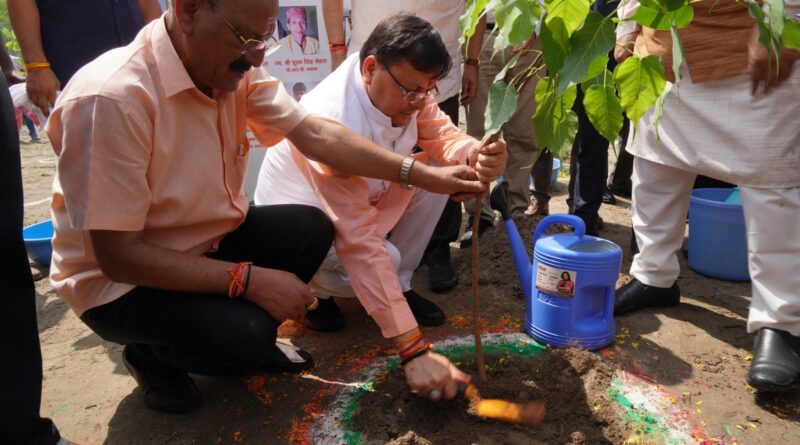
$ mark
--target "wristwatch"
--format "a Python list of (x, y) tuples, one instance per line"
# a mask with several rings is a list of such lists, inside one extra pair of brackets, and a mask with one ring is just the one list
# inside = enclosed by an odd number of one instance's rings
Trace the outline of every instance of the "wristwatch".
[(401, 186), (409, 190), (415, 187), (409, 183), (409, 175), (412, 167), (416, 159), (411, 157), (406, 157), (403, 161), (400, 171), (400, 182)]

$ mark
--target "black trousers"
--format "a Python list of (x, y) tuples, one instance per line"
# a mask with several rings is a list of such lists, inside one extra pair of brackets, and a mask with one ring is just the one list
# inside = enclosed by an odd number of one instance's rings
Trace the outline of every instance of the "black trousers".
[(569, 190), (569, 204), (571, 213), (581, 218), (586, 226), (586, 234), (598, 236), (597, 222), (598, 214), (607, 177), (608, 148), (609, 142), (594, 127), (589, 120), (583, 105), (583, 92), (580, 85), (573, 110), (578, 114), (579, 127), (571, 154)]
[(13, 105), (4, 76), (0, 77), (0, 280), (3, 284), (0, 294), (0, 442), (12, 445), (51, 445), (59, 441), (60, 435), (52, 421), (40, 417), (40, 408), (43, 371), (36, 316), (35, 289), (22, 237), (23, 215), (23, 200), (19, 140)]
[[(450, 242), (457, 240), (462, 220), (462, 212), (461, 203), (448, 199), (448, 200), (432, 235), (423, 257), (423, 261), (428, 264), (445, 264), (450, 262)], [(440, 103), (439, 106), (442, 111), (449, 116), (454, 125), (458, 126), (459, 118), (459, 95), (457, 94)]]
[[(196, 374), (216, 376), (245, 374), (259, 369), (273, 352), (279, 323), (254, 303), (242, 299), (232, 300), (223, 295), (197, 294), (138, 287), (113, 302), (87, 310), (80, 318), (105, 340), (120, 344), (131, 345), (144, 367), (164, 373), (192, 372)], [(208, 255), (214, 258), (235, 262), (252, 261), (256, 266), (292, 272), (306, 283), (312, 278), (331, 246), (334, 230), (327, 216), (317, 208), (299, 205), (251, 206), (244, 223), (224, 238), (218, 251)]]

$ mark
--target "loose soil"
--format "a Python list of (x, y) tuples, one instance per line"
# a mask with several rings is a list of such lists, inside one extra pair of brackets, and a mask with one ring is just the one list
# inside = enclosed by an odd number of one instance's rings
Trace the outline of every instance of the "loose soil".
[[(355, 428), (366, 436), (365, 444), (416, 445), (446, 443), (453, 445), (488, 444), (560, 444), (573, 445), (622, 443), (627, 437), (627, 427), (613, 407), (611, 399), (606, 393), (614, 372), (594, 354), (580, 350), (548, 350), (543, 354), (533, 358), (504, 355), (486, 355), (487, 382), (475, 382), (484, 398), (509, 400), (518, 404), (540, 399), (546, 402), (546, 416), (540, 428), (502, 423), (495, 420), (484, 420), (468, 414), (469, 402), (461, 399), (436, 404), (408, 392), (403, 375), (397, 371), (392, 373), (383, 381), (375, 385), (373, 392), (366, 392), (360, 399), (361, 409), (354, 419)], [(465, 369), (475, 369), (474, 357), (454, 358)]]
[[(636, 428), (605, 397), (606, 368), (628, 369), (660, 392), (667, 393), (685, 421), (697, 432), (694, 441), (710, 444), (796, 444), (800, 435), (800, 393), (792, 392), (776, 396), (757, 396), (745, 383), (753, 337), (745, 328), (751, 285), (715, 280), (693, 273), (680, 253), (682, 304), (673, 308), (647, 310), (617, 319), (616, 343), (602, 361), (588, 355), (589, 370), (577, 365), (572, 352), (551, 351), (541, 358), (494, 368), (488, 383), (479, 385), (483, 395), (519, 401), (540, 398), (548, 400), (548, 412), (541, 430), (497, 424), (466, 414), (464, 401), (434, 404), (411, 396), (399, 376), (378, 385), (371, 411), (361, 421), (373, 426), (369, 439), (377, 442), (511, 444), (550, 443), (624, 443), (636, 435)], [(42, 414), (53, 419), (66, 438), (78, 444), (263, 444), (303, 442), (308, 428), (315, 428), (315, 414), (327, 409), (339, 385), (354, 382), (348, 376), (356, 364), (371, 354), (387, 354), (391, 345), (384, 341), (374, 323), (355, 300), (338, 300), (348, 322), (346, 331), (331, 334), (315, 333), (292, 321), (285, 323), (279, 332), (315, 355), (316, 365), (308, 376), (266, 375), (220, 379), (195, 376), (206, 403), (193, 414), (172, 416), (156, 413), (144, 407), (141, 392), (120, 361), (121, 346), (101, 340), (72, 313), (44, 278), (36, 283), (38, 317), (44, 369)], [(506, 329), (521, 332), (525, 303), (502, 226), (497, 225), (482, 236), (479, 298), (482, 324), (488, 330)], [(426, 266), (414, 275), (413, 288), (443, 307), (449, 318), (444, 326), (423, 330), (433, 340), (470, 334), (470, 250), (453, 248), (451, 253), (461, 281), (454, 290), (437, 294), (428, 290)], [(47, 141), (42, 144), (22, 144), (22, 155), (25, 197), (25, 225), (49, 218), (49, 201), (56, 159)], [(599, 210), (606, 223), (601, 236), (623, 246), (623, 264), (618, 286), (630, 279), (630, 201), (622, 197), (616, 206), (604, 206)], [(566, 212), (566, 178), (560, 179), (551, 202), (551, 213)], [(531, 232), (537, 221), (521, 218), (518, 222), (529, 253)], [(404, 409), (409, 417), (394, 415), (395, 404)], [(474, 375), (474, 366), (466, 361), (459, 366)], [(450, 428), (447, 435), (430, 437), (440, 428)], [(640, 437), (632, 443), (656, 443)]]

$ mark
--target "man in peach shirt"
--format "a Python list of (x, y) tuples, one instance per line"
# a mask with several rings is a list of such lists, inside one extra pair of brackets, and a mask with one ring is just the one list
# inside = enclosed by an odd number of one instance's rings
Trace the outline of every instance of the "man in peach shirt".
[[(331, 296), (356, 296), (387, 338), (395, 338), (408, 381), (421, 395), (435, 399), (453, 397), (457, 380), (466, 378), (442, 356), (427, 351), (417, 324), (433, 326), (444, 322), (442, 309), (410, 289), (411, 279), (449, 196), (405, 187), (385, 181), (351, 176), (345, 177), (304, 156), (292, 141), (285, 141), (267, 151), (254, 196), (257, 204), (276, 205), (300, 204), (318, 207), (330, 216), (335, 228), (335, 245), (310, 284), (320, 301), (319, 307), (307, 313), (304, 322), (315, 330), (330, 331), (344, 329), (344, 318)], [(507, 156), (505, 142), (499, 141), (482, 147), (479, 141), (459, 131), (439, 108), (435, 100), (436, 82), (447, 74), (453, 63), (438, 32), (426, 20), (404, 13), (392, 16), (379, 23), (366, 40), (359, 54), (353, 54), (333, 73), (302, 99), (301, 104), (314, 114), (338, 121), (390, 151), (412, 157), (417, 161), (409, 164), (410, 171), (426, 163), (474, 165), (483, 182), (491, 182), (503, 172)], [(435, 369), (443, 375), (441, 380), (420, 390), (415, 385), (415, 369)], [(412, 155), (416, 146), (421, 153)]]
[[(333, 231), (329, 219), (316, 208), (295, 205), (250, 209), (242, 189), (248, 158), (247, 128), (267, 147), (287, 137), (306, 155), (347, 174), (368, 175), (388, 180), (399, 180), (404, 156), (386, 151), (337, 124), (307, 114), (262, 67), (278, 13), (277, 1), (249, 0), (173, 0), (170, 11), (144, 28), (130, 45), (107, 52), (77, 72), (57, 102), (47, 129), (59, 160), (52, 205), (55, 232), (51, 278), (55, 288), (82, 320), (104, 339), (124, 345), (123, 361), (142, 389), (146, 405), (158, 411), (188, 412), (202, 404), (202, 397), (188, 374), (227, 375), (258, 371), (289, 371), (309, 368), (313, 364), (310, 355), (289, 345), (276, 345), (277, 325), (286, 319), (300, 317), (317, 303), (307, 284), (331, 246)], [(437, 168), (419, 165), (405, 179), (421, 187), (447, 194), (485, 191), (474, 170), (463, 165)], [(422, 385), (433, 377), (420, 374)]]

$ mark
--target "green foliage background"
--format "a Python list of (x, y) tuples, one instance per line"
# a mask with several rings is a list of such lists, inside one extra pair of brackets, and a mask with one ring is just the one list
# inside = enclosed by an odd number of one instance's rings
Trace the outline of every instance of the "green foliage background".
[[(622, 126), (623, 112), (630, 118), (634, 128), (641, 117), (652, 107), (656, 107), (656, 124), (660, 119), (664, 100), (673, 88), (678, 89), (681, 80), (680, 67), (686, 56), (678, 30), (691, 24), (699, 0), (640, 0), (640, 7), (630, 19), (646, 27), (670, 32), (672, 36), (673, 65), (665, 68), (660, 58), (654, 56), (640, 57), (631, 55), (611, 72), (607, 69), (608, 55), (615, 47), (618, 18), (604, 17), (591, 10), (592, 0), (545, 0), (542, 8), (538, 0), (467, 0), (467, 13), (460, 19), (465, 42), (473, 34), (481, 14), (488, 6), (494, 13), (498, 35), (493, 49), (496, 53), (510, 46), (520, 46), (539, 27), (540, 54), (521, 78), (505, 82), (503, 76), (509, 67), (517, 63), (519, 56), (512, 59), (490, 88), (485, 123), (486, 134), (496, 134), (514, 112), (519, 90), (525, 81), (538, 81), (536, 92), (537, 109), (531, 124), (535, 126), (538, 145), (563, 159), (572, 147), (578, 128), (578, 118), (573, 110), (578, 86), (584, 91), (583, 104), (590, 122), (607, 140), (614, 141)], [(780, 63), (778, 55), (781, 47), (800, 49), (800, 25), (784, 16), (784, 0), (762, 0), (769, 8), (766, 14), (758, 0), (736, 0), (750, 13), (759, 30), (760, 42), (772, 55), (775, 68)], [(676, 80), (674, 85), (666, 82), (665, 69), (671, 70)]]
[(0, 33), (5, 44), (6, 48), (11, 55), (17, 56), (21, 56), (20, 48), (11, 26), (8, 13), (7, 2), (4, 0), (0, 0)]

